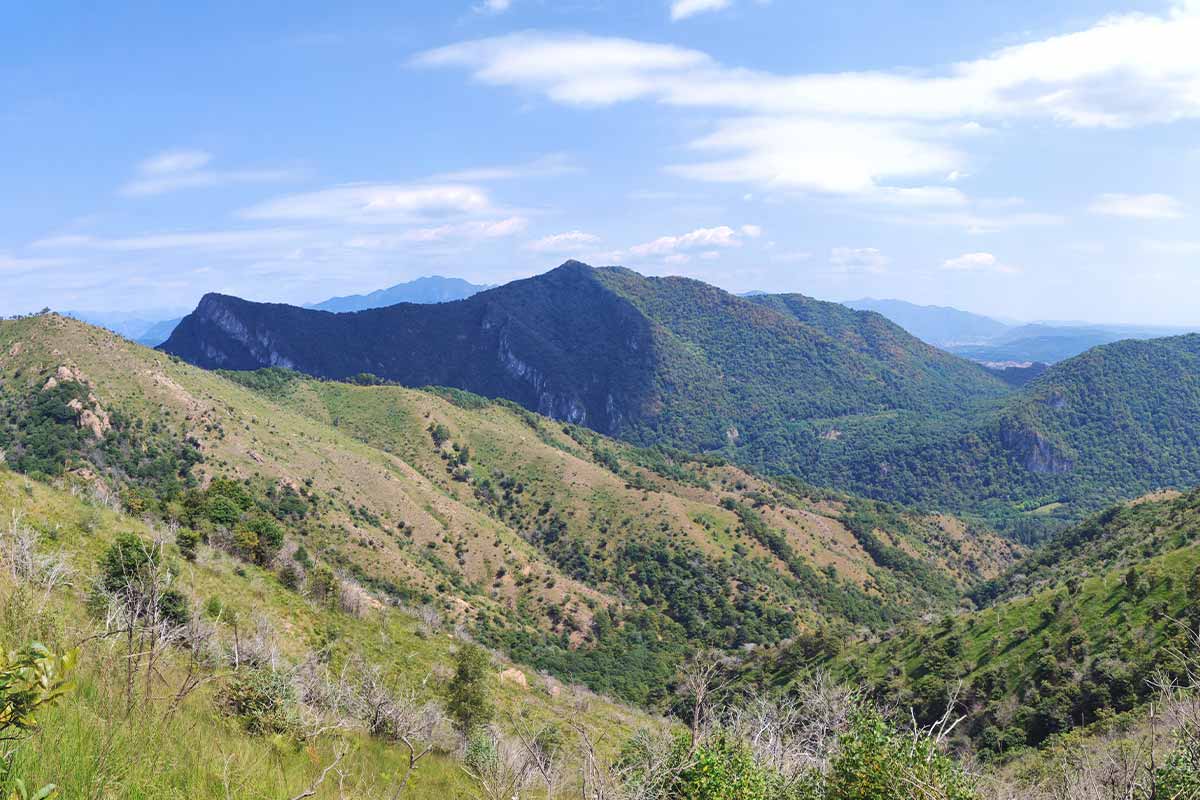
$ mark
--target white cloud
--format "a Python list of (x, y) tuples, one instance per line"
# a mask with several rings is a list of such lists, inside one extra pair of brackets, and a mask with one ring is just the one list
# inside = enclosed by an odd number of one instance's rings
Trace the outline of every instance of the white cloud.
[(761, 228), (754, 225), (745, 225), (740, 232), (728, 226), (720, 226), (712, 228), (700, 228), (688, 233), (676, 236), (663, 236), (649, 242), (633, 246), (628, 250), (631, 254), (640, 258), (662, 258), (670, 263), (682, 263), (685, 259), (670, 260), (684, 251), (736, 247), (743, 243), (743, 237), (752, 238), (761, 234)]
[(436, 182), (480, 182), (542, 177), (550, 177), (578, 173), (582, 171), (566, 154), (555, 153), (527, 162), (519, 164), (471, 168), (441, 174), (429, 179)]
[(1183, 216), (1182, 204), (1176, 198), (1163, 194), (1129, 194), (1109, 193), (1098, 196), (1089, 207), (1091, 213), (1140, 219), (1175, 219)]
[(1043, 117), (1083, 126), (1134, 125), (1200, 116), (1200, 60), (1195, 57), (1194, 41), (1200, 40), (1200, 8), (1192, 4), (1163, 15), (1129, 14), (1106, 17), (1085, 30), (1005, 48), (979, 59), (925, 72), (885, 71), (782, 75), (724, 66), (700, 51), (617, 38), (531, 33), (467, 42), (427, 52), (417, 58), (421, 65), (467, 67), (482, 82), (537, 90), (556, 101), (604, 105), (645, 96), (671, 105), (722, 108), (753, 113), (940, 120), (961, 120), (960, 133), (983, 130), (978, 118)]
[(11, 275), (21, 275), (68, 263), (66, 259), (48, 258), (38, 258), (16, 257), (0, 253), (0, 274)]
[(449, 183), (424, 185), (400, 184), (351, 185), (280, 197), (243, 210), (241, 216), (251, 219), (271, 219), (358, 223), (394, 224), (425, 218), (484, 213), (493, 210), (486, 192), (476, 186)]
[(837, 247), (832, 249), (829, 261), (835, 272), (852, 273), (864, 273), (877, 274), (885, 272), (891, 259), (875, 248), (861, 248)]
[[(1048, 121), (1080, 127), (1126, 127), (1200, 118), (1200, 62), (1194, 45), (1200, 38), (1200, 3), (1180, 3), (1160, 15), (1132, 13), (1106, 17), (1081, 30), (1000, 49), (972, 60), (927, 70), (783, 74), (727, 66), (698, 50), (629, 39), (568, 34), (525, 33), (461, 43), (420, 54), (415, 65), (465, 68), (480, 83), (517, 88), (565, 105), (595, 107), (639, 100), (715, 112), (713, 127), (690, 143), (693, 149), (709, 158), (670, 167), (674, 173), (705, 181), (738, 182), (867, 198), (915, 179), (958, 180), (968, 172), (967, 146), (989, 131), (1021, 120)], [(710, 2), (680, 4), (700, 10)]]
[(251, 230), (192, 232), (142, 235), (129, 237), (108, 238), (74, 235), (51, 237), (33, 242), (30, 247), (48, 250), (97, 250), (129, 252), (164, 250), (238, 250), (264, 246), (276, 246), (296, 243), (306, 238), (306, 232), (284, 229), (257, 229)]
[(702, 13), (721, 10), (729, 7), (731, 0), (675, 0), (671, 3), (670, 14), (672, 21), (678, 21)]
[(535, 252), (564, 254), (579, 252), (593, 247), (601, 241), (599, 236), (577, 230), (550, 235), (526, 244), (524, 248)]
[(144, 174), (151, 175), (162, 175), (198, 169), (211, 161), (212, 155), (206, 151), (196, 150), (171, 150), (165, 151), (143, 161), (139, 166), (139, 171)]
[(942, 265), (942, 269), (952, 271), (1014, 273), (1020, 271), (1016, 268), (1002, 263), (993, 254), (985, 252), (964, 253), (964, 254), (945, 260)]
[(511, 8), (512, 0), (484, 0), (481, 4), (476, 7), (476, 10), (482, 13), (498, 14), (506, 12)]
[(353, 237), (346, 242), (346, 246), (357, 249), (380, 250), (397, 249), (416, 244), (426, 244), (475, 241), (505, 238), (522, 233), (528, 225), (528, 220), (520, 215), (496, 220), (484, 220), (409, 229), (397, 234)]
[(199, 150), (172, 150), (158, 154), (140, 163), (137, 170), (138, 176), (118, 189), (120, 194), (126, 196), (153, 196), (188, 188), (206, 188), (237, 184), (284, 181), (297, 177), (299, 173), (294, 170), (213, 170), (204, 168), (212, 159), (212, 154)]

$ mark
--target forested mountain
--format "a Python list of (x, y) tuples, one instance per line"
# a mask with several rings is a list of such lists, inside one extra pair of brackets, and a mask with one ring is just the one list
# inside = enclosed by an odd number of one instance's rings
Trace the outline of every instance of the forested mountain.
[[(53, 746), (22, 756), (25, 774), (54, 774), (74, 788), (113, 783), (50, 755), (116, 733), (129, 786), (187, 785), (192, 796), (216, 796), (231, 776), (266, 796), (302, 794), (317, 765), (348, 757), (310, 732), (332, 716), (366, 738), (347, 763), (394, 783), (402, 774), (388, 727), (370, 722), (378, 712), (401, 722), (414, 706), (437, 724), (441, 698), (458, 726), (462, 677), (500, 727), (531, 737), (569, 715), (572, 742), (618, 736), (625, 769), (643, 741), (675, 741), (674, 759), (696, 750), (723, 770), (718, 782), (783, 780), (751, 755), (751, 726), (776, 713), (821, 714), (840, 707), (821, 743), (823, 768), (803, 773), (819, 790), (751, 796), (832, 800), (876, 798), (897, 770), (914, 770), (966, 800), (983, 797), (984, 784), (935, 748), (938, 732), (899, 732), (862, 693), (851, 702), (823, 674), (915, 711), (918, 723), (934, 722), (960, 678), (966, 689), (951, 708), (967, 715), (957, 743), (998, 764), (1039, 746), (1026, 788), (1054, 769), (1050, 737), (1078, 725), (1135, 724), (1153, 691), (1147, 677), (1182, 640), (1172, 626), (1195, 605), (1197, 494), (1169, 494), (1107, 512), (1030, 555), (977, 525), (750, 473), (715, 457), (632, 445), (454, 388), (403, 388), (363, 374), (350, 383), (317, 380), (286, 369), (206, 372), (81, 323), (49, 314), (0, 324), (0, 508), (11, 522), (0, 536), (8, 566), (34, 576), (82, 573), (91, 589), (40, 588), (38, 604), (7, 602), (4, 643), (29, 637), (47, 608), (73, 622), (49, 641), (97, 642), (89, 614), (135, 570), (151, 569), (169, 585), (154, 611), (185, 622), (190, 638), (149, 645), (153, 663), (173, 665), (164, 677), (128, 682), (87, 644), (86, 692), (45, 720), (56, 732)], [(1187, 409), (1198, 337), (1183, 337), (1165, 354), (1153, 343), (1123, 342), (1055, 368), (1027, 393), (993, 402), (999, 414), (1058, 432), (1046, 409), (1067, 414), (1067, 438), (1092, 429), (1073, 422), (1105, 412), (1135, 423), (1145, 412), (1115, 390), (1134, 374), (1171, 384)], [(846, 315), (794, 300), (787, 315), (754, 306), (793, 325), (820, 317), (843, 348), (868, 358), (892, 330), (874, 315)], [(672, 724), (558, 682), (579, 682), (644, 707), (687, 716), (698, 668), (719, 691), (707, 706), (730, 727), (666, 734)], [(453, 745), (439, 746), (413, 783), (418, 798), (482, 785), (469, 751), (460, 770)], [(218, 772), (217, 782), (145, 759), (149, 750), (183, 758), (174, 726), (185, 726), (218, 744), (190, 749), (184, 760)], [(225, 755), (230, 746), (259, 758), (267, 734), (289, 771), (267, 775)], [(685, 329), (689, 315), (659, 308), (677, 298), (648, 298), (626, 289), (631, 304)], [(514, 659), (496, 666), (485, 652), (441, 634), (454, 628)], [(1154, 775), (1190, 780), (1177, 752)], [(116, 702), (150, 710), (109, 717), (94, 711)], [(175, 701), (168, 689), (177, 671), (190, 688)], [(432, 742), (438, 733), (430, 726), (405, 735)], [(310, 734), (303, 763), (287, 755)], [(1048, 467), (1074, 456), (1052, 450)], [(684, 771), (672, 781), (711, 781)], [(10, 592), (8, 569), (0, 572), (0, 590)]]
[(316, 376), (338, 378), (366, 372), (407, 385), (446, 385), (513, 400), (530, 409), (640, 443), (664, 442), (698, 451), (737, 445), (769, 431), (815, 417), (872, 414), (898, 409), (933, 412), (955, 408), (972, 399), (1001, 397), (1007, 388), (982, 369), (926, 345), (877, 315), (858, 315), (835, 304), (810, 301), (812, 314), (803, 321), (792, 308), (775, 309), (695, 281), (679, 278), (647, 278), (620, 268), (595, 269), (572, 261), (549, 273), (496, 288), (463, 301), (432, 306), (401, 305), (339, 316), (209, 294), (162, 348), (201, 366), (235, 369), (286, 366)]
[(918, 305), (899, 300), (865, 298), (860, 300), (844, 301), (843, 305), (858, 310), (876, 311), (924, 341), (946, 349), (956, 345), (981, 344), (992, 340), (1010, 330), (1009, 325), (989, 317), (964, 311), (950, 307)]
[(747, 460), (795, 468), (809, 480), (908, 503), (973, 510), (1030, 542), (1058, 525), (1104, 505), (1162, 487), (1185, 488), (1200, 482), (1200, 335), (1140, 341), (1128, 340), (1100, 347), (1056, 365), (1019, 392), (967, 414), (948, 414), (937, 417), (906, 414), (887, 418), (833, 419), (811, 425), (802, 433), (770, 443)]
[(304, 307), (333, 312), (349, 312), (382, 307), (403, 303), (431, 304), (449, 302), (466, 298), (492, 287), (472, 284), (462, 279), (437, 276), (426, 276), (365, 294), (335, 297)]
[(201, 366), (242, 370), (277, 364), (321, 377), (344, 378), (364, 372), (410, 386), (445, 385), (512, 400), (527, 408), (634, 442), (716, 452), (753, 467), (886, 500), (979, 515), (1028, 542), (1094, 508), (1162, 486), (1184, 487), (1200, 480), (1200, 403), (1195, 380), (1200, 336), (1117, 342), (1061, 363), (1017, 391), (979, 367), (925, 344), (881, 316), (797, 295), (734, 296), (692, 279), (645, 277), (621, 268), (594, 269), (572, 261), (550, 273), (478, 294), (467, 300), (433, 306), (405, 305), (338, 315), (209, 294), (163, 348)]

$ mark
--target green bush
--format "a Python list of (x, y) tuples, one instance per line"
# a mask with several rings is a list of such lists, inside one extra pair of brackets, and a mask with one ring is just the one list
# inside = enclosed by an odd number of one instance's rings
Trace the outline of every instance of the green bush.
[(237, 718), (248, 732), (259, 735), (298, 734), (297, 703), (294, 688), (285, 675), (269, 670), (244, 668), (235, 672), (218, 694), (217, 700), (221, 709), (230, 716)]
[(837, 751), (831, 763), (824, 789), (825, 800), (974, 800), (976, 796), (973, 782), (958, 763), (938, 749), (937, 743), (928, 735), (902, 734), (873, 710), (860, 710), (855, 716), (848, 731), (839, 738)]
[(467, 736), (492, 720), (494, 713), (492, 699), (492, 668), (490, 655), (484, 648), (472, 643), (465, 643), (455, 652), (455, 673), (446, 686), (446, 709), (458, 731)]
[(195, 531), (189, 528), (181, 528), (176, 535), (176, 543), (182, 556), (189, 561), (194, 561), (197, 554), (197, 550), (200, 540), (199, 534)]

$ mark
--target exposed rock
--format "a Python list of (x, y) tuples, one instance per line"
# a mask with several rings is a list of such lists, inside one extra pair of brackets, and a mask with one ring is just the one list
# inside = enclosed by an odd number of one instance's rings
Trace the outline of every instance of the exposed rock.
[(522, 671), (515, 668), (504, 669), (500, 674), (500, 680), (518, 686), (523, 689), (528, 690), (528, 682), (526, 676)]
[(90, 430), (96, 439), (102, 439), (111, 428), (111, 419), (105, 410), (97, 405), (94, 410), (85, 406), (83, 402), (75, 397), (66, 405), (78, 415), (78, 424), (80, 428)]
[(8, 355), (11, 357), (15, 357), (21, 354), (24, 348), (23, 342), (17, 341), (9, 348)]
[(1066, 474), (1071, 472), (1075, 465), (1074, 459), (1062, 452), (1060, 447), (1043, 433), (1007, 418), (1001, 421), (1000, 435), (1001, 443), (1031, 472), (1042, 474)]

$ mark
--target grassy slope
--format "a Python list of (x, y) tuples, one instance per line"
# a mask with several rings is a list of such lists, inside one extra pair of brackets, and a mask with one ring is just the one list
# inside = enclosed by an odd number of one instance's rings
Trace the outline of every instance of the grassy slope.
[[(720, 505), (723, 498), (763, 498), (771, 501), (757, 509), (767, 523), (784, 534), (792, 547), (817, 569), (831, 567), (852, 586), (877, 594), (885, 587), (897, 590), (898, 576), (876, 564), (842, 519), (847, 507), (835, 494), (789, 492), (733, 466), (680, 460), (677, 479), (657, 472), (645, 452), (585, 431), (554, 424), (505, 405), (473, 399), (456, 406), (429, 392), (390, 386), (365, 387), (296, 378), (270, 393), (278, 402), (398, 455), (464, 504), (494, 513), (495, 507), (477, 498), (471, 483), (451, 480), (438, 451), (425, 445), (427, 425), (444, 424), (455, 442), (470, 446), (470, 462), (476, 478), (515, 477), (525, 485), (523, 508), (506, 515), (506, 522), (520, 530), (537, 525), (536, 507), (548, 502), (562, 516), (570, 533), (593, 542), (602, 538), (654, 539), (672, 535), (717, 558), (733, 558), (736, 545), (746, 549), (741, 559), (762, 559), (780, 574), (787, 569), (767, 548), (742, 531), (736, 513)], [(969, 531), (954, 518), (898, 514), (902, 524), (882, 532), (888, 540), (964, 586), (1010, 562), (1015, 549), (982, 531)], [(900, 600), (919, 604), (931, 600), (911, 587), (902, 585)], [(803, 614), (803, 604), (790, 609)]]
[[(593, 617), (602, 608), (630, 614), (646, 608), (681, 625), (697, 627), (689, 641), (770, 641), (789, 632), (793, 617), (800, 628), (834, 617), (877, 624), (952, 604), (969, 585), (1000, 573), (1016, 554), (1011, 545), (945, 517), (923, 517), (856, 500), (767, 483), (739, 469), (641, 451), (500, 403), (427, 391), (291, 380), (259, 392), (80, 323), (52, 315), (0, 324), (0, 377), (6, 394), (39, 394), (47, 376), (64, 366), (79, 370), (102, 405), (173, 437), (197, 440), (205, 459), (193, 472), (306, 489), (321, 500), (296, 535), (310, 551), (371, 587), (390, 591), (406, 604), (435, 603), (449, 624), (462, 624), (544, 668), (643, 701), (657, 680), (659, 692), (683, 646), (647, 643), (649, 670), (628, 687), (606, 683), (622, 672), (564, 648), (590, 649)], [(469, 480), (454, 479), (452, 444), (469, 446)], [(437, 447), (427, 429), (444, 425), (450, 440)], [(506, 480), (524, 487), (503, 501), (500, 486)], [(724, 615), (745, 614), (728, 621), (710, 620), (709, 601)], [(546, 530), (559, 525), (557, 546), (547, 546)], [(618, 660), (626, 643), (615, 643), (606, 658)], [(488, 500), (478, 490), (486, 480), (495, 491)], [(730, 631), (742, 624), (749, 626), (740, 640)], [(762, 520), (756, 534), (746, 520)]]
[[(217, 712), (213, 698), (223, 671), (211, 673), (216, 679), (190, 696), (178, 714), (166, 715), (166, 701), (181, 678), (182, 665), (177, 655), (165, 665), (164, 678), (127, 718), (123, 713), (121, 651), (114, 642), (93, 638), (82, 646), (76, 689), (69, 699), (40, 716), (42, 731), (19, 750), (15, 770), (33, 783), (56, 782), (66, 798), (226, 798), (227, 783), (237, 797), (271, 799), (299, 794), (332, 757), (333, 741), (323, 739), (303, 746), (250, 735)], [(178, 585), (199, 605), (214, 597), (245, 626), (268, 624), (285, 662), (295, 663), (319, 646), (332, 640), (331, 659), (336, 663), (355, 652), (397, 677), (416, 684), (435, 670), (448, 668), (454, 640), (445, 633), (426, 635), (407, 614), (380, 605), (357, 618), (314, 604), (283, 588), (271, 573), (204, 547), (196, 563), (183, 562)], [(14, 581), (6, 569), (0, 572), (0, 647), (13, 648), (35, 639), (63, 648), (92, 636), (99, 625), (84, 609), (84, 599), (99, 558), (118, 532), (131, 531), (150, 541), (163, 533), (61, 489), (45, 486), (0, 468), (0, 514), (6, 527), (14, 517), (41, 532), (42, 550), (62, 552), (73, 570), (72, 584), (49, 595)], [(546, 722), (570, 714), (615, 742), (638, 728), (661, 722), (592, 694), (561, 693), (527, 670), (528, 690), (505, 681), (495, 683), (502, 715), (520, 710)], [(349, 735), (356, 748), (344, 762), (348, 787), (360, 797), (380, 789), (402, 764), (400, 751), (360, 734)], [(437, 754), (419, 772), (410, 797), (421, 798), (452, 797), (466, 786), (454, 759)], [(228, 644), (233, 629), (221, 622), (217, 634)], [(330, 784), (317, 797), (338, 797)]]
[[(1088, 725), (1135, 711), (1152, 695), (1148, 682), (1155, 670), (1171, 668), (1170, 648), (1182, 647), (1181, 621), (1195, 621), (1194, 575), (1200, 567), (1200, 492), (1166, 493), (1118, 506), (1070, 530), (1022, 560), (980, 594), (1004, 598), (977, 611), (955, 615), (927, 625), (905, 624), (884, 638), (854, 644), (832, 657), (817, 657), (844, 679), (860, 682), (904, 706), (945, 703), (945, 689), (961, 681), (967, 732), (988, 747), (1011, 725), (1000, 749), (1009, 752), (1081, 723)], [(757, 679), (782, 686), (793, 677), (766, 658)], [(1125, 582), (1131, 568), (1137, 573), (1139, 589), (1130, 589)], [(795, 665), (797, 660), (785, 657), (776, 663)]]

